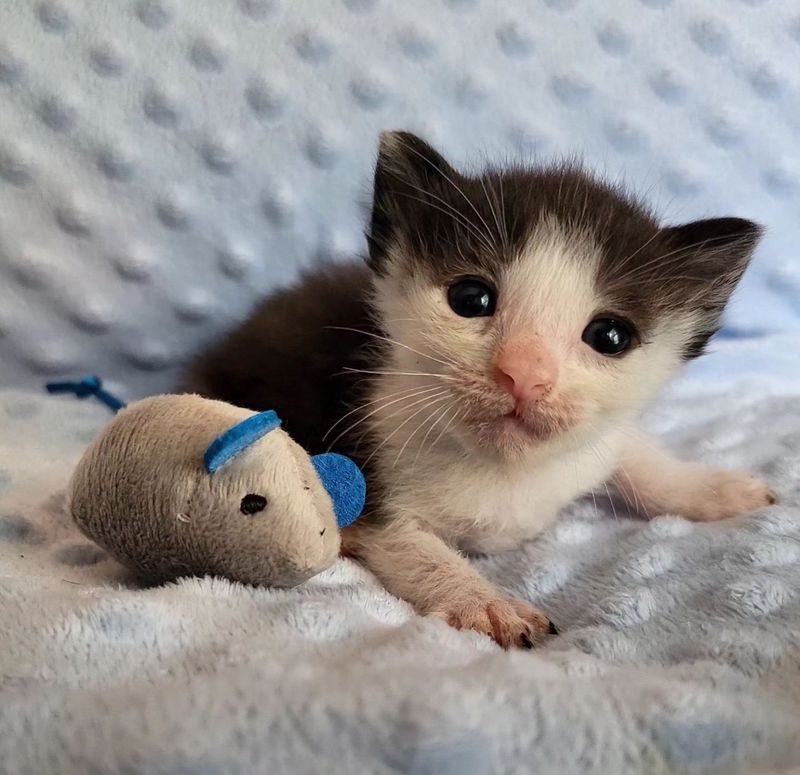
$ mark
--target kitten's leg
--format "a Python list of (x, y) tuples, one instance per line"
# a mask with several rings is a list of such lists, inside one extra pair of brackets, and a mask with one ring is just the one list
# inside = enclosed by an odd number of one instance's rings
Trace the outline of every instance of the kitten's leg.
[(763, 482), (747, 472), (720, 469), (678, 460), (659, 447), (654, 441), (642, 433), (626, 439), (618, 468), (614, 476), (614, 483), (632, 507), (649, 517), (667, 513), (678, 514), (695, 521), (712, 521), (734, 516), (775, 503), (778, 499)]
[(517, 646), (529, 648), (557, 631), (547, 617), (529, 604), (511, 597), (495, 587), (476, 572), (465, 558), (435, 535), (411, 521), (395, 521), (382, 526), (356, 525), (343, 531), (343, 545), (345, 553), (359, 558), (379, 579), (391, 593), (411, 603), (420, 614), (438, 616), (457, 629), (471, 629), (488, 635), (503, 647)]

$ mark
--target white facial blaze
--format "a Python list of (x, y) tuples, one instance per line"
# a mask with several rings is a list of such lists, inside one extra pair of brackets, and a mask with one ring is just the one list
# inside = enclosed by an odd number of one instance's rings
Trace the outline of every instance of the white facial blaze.
[(589, 237), (581, 233), (565, 234), (555, 221), (545, 221), (532, 235), (519, 255), (501, 271), (497, 321), (501, 347), (503, 341), (516, 338), (537, 337), (549, 346), (561, 365), (581, 343), (581, 333), (593, 313), (602, 304), (595, 291), (594, 280), (600, 259), (598, 250)]
[[(381, 423), (380, 435), (396, 430), (398, 423), (407, 422), (393, 437), (406, 443), (409, 431), (415, 430), (417, 443), (425, 436), (425, 423), (437, 420), (450, 405), (453, 421), (446, 432), (464, 437), (462, 405), (473, 401), (453, 389), (452, 375), (468, 375), (474, 386), (474, 403), (471, 408), (503, 399), (502, 390), (493, 379), (493, 366), (505, 343), (528, 340), (548, 349), (557, 364), (558, 380), (546, 402), (555, 412), (562, 408), (571, 418), (568, 434), (572, 440), (595, 436), (617, 423), (631, 419), (678, 368), (689, 321), (662, 321), (655, 331), (650, 331), (642, 344), (620, 357), (601, 356), (582, 341), (582, 332), (595, 315), (616, 312), (598, 290), (596, 279), (601, 259), (600, 249), (588, 233), (572, 231), (550, 219), (541, 223), (520, 252), (507, 263), (498, 265), (495, 276), (484, 278), (498, 289), (497, 308), (493, 317), (461, 318), (447, 304), (447, 289), (433, 284), (422, 272), (410, 273), (403, 256), (395, 255), (388, 276), (375, 281), (375, 298), (387, 336), (395, 342), (387, 347), (389, 358), (384, 370), (396, 373), (380, 377), (375, 397), (397, 394), (389, 409), (375, 412)], [(531, 446), (532, 454), (559, 443), (558, 437)]]

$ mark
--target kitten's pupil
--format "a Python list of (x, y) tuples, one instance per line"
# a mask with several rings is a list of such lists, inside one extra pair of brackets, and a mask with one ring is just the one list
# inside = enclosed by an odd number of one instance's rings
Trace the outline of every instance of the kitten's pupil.
[(246, 495), (241, 499), (240, 510), (243, 514), (250, 515), (263, 511), (267, 505), (267, 499), (261, 495), (251, 493)]
[(496, 304), (496, 292), (485, 282), (476, 278), (463, 278), (452, 283), (448, 290), (448, 302), (451, 308), (457, 315), (468, 318), (494, 315)]
[(585, 329), (582, 337), (583, 341), (599, 353), (606, 355), (618, 355), (627, 350), (632, 345), (632, 333), (627, 323), (610, 318), (599, 318), (592, 321)]

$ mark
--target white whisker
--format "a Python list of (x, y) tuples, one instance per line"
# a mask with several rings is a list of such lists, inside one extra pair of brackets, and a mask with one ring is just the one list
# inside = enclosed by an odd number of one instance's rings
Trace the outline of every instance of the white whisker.
[(396, 371), (392, 370), (375, 370), (361, 369), (350, 367), (344, 367), (343, 373), (359, 373), (384, 376), (426, 376), (446, 380), (452, 380), (456, 378), (452, 376), (427, 372)]
[(440, 386), (434, 385), (422, 385), (408, 388), (384, 395), (362, 404), (349, 411), (335, 422), (328, 430), (323, 437), (323, 442), (337, 426), (351, 415), (371, 405), (383, 401), (402, 395), (404, 398), (411, 397), (423, 392), (432, 391), (440, 388)]
[(349, 327), (339, 326), (325, 326), (326, 329), (350, 332), (374, 337), (375, 338), (404, 348), (423, 357), (428, 358), (445, 366), (454, 366), (454, 362), (448, 362), (434, 357), (397, 340), (386, 336), (363, 330)]
[[(374, 449), (364, 462), (365, 467), (371, 460), (388, 442), (392, 438), (406, 425), (415, 417), (423, 411), (430, 407), (433, 403), (437, 403), (450, 397), (446, 394), (436, 398), (426, 397), (427, 404), (423, 406), (407, 418), (382, 440), (380, 444)], [(409, 405), (406, 409), (410, 408), (414, 405)]]
[[(489, 191), (486, 186), (484, 177), (480, 177), (480, 182), (483, 192), (496, 226), (498, 238), (502, 240), (502, 235), (503, 231), (500, 222), (499, 217), (489, 195)], [(505, 247), (505, 242), (502, 246)]]
[[(418, 393), (392, 400), (386, 405), (379, 406), (368, 413), (366, 415), (350, 425), (333, 439), (329, 446), (329, 450), (335, 445), (337, 441), (376, 414), (391, 405), (405, 401), (411, 398), (417, 398)], [(408, 405), (402, 407), (396, 412), (384, 419), (390, 419), (400, 412), (405, 411), (415, 406), (424, 401), (437, 396), (447, 394), (448, 390), (443, 390), (439, 393), (432, 393), (432, 395), (427, 395), (431, 389), (427, 389), (421, 392), (426, 394), (420, 399)], [(436, 390), (439, 386), (436, 387), (431, 390)]]
[(491, 234), (491, 230), (473, 202), (459, 186), (440, 168), (428, 158), (410, 145), (406, 144), (406, 148), (435, 169), (456, 191), (469, 205), (482, 223), (485, 230), (485, 236), (488, 238)]
[(439, 434), (430, 446), (430, 449), (433, 449), (436, 445), (442, 438), (449, 429), (454, 421), (459, 417), (463, 410), (460, 410), (455, 413), (447, 423)]
[(411, 197), (405, 193), (403, 195), (415, 201), (430, 205), (426, 197), (429, 197), (445, 206), (447, 209), (438, 206), (434, 208), (443, 213), (450, 216), (469, 231), (476, 237), (483, 242), (486, 247), (493, 251), (494, 246), (488, 238), (488, 235), (484, 234), (478, 225), (446, 200), (432, 192), (407, 181), (406, 184), (412, 189), (422, 194), (425, 198)]
[(455, 402), (450, 403), (438, 409), (442, 411), (439, 416), (431, 425), (423, 438), (414, 460), (412, 467), (412, 470), (414, 470), (421, 454), (425, 447), (425, 444), (434, 429), (454, 406)]
[(419, 423), (415, 430), (410, 434), (402, 446), (396, 457), (392, 467), (394, 468), (397, 464), (411, 441), (416, 434), (425, 424), (425, 423), (430, 421), (436, 414), (441, 407), (437, 407)]
[[(614, 279), (614, 283), (620, 283), (645, 271), (658, 264), (660, 270), (681, 261), (693, 250), (706, 247), (722, 240), (726, 242), (731, 239), (729, 234), (715, 238), (711, 238), (677, 248), (664, 254), (660, 254), (641, 265), (634, 267), (627, 272)], [(718, 259), (718, 254), (712, 253), (706, 256), (693, 256), (692, 261), (694, 265), (705, 263), (715, 263)], [(672, 259), (667, 263), (666, 259)]]
[(612, 509), (613, 515), (615, 520), (618, 520), (618, 516), (616, 510), (613, 499), (609, 490), (607, 483), (603, 481), (603, 485), (606, 491), (607, 496)]

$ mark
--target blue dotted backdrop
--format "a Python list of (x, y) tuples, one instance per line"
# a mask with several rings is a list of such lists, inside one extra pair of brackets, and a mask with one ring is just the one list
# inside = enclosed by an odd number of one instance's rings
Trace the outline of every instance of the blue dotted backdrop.
[(728, 335), (746, 336), (799, 327), (800, 263), (795, 251), (800, 235), (800, 69), (800, 6), (779, 0), (503, 0), (129, 0), (3, 0), (0, 14), (0, 385), (37, 386), (48, 376), (94, 371), (123, 384), (128, 397), (169, 388), (180, 360), (243, 315), (266, 289), (290, 281), (302, 266), (362, 251), (364, 215), (378, 131), (404, 127), (424, 134), (461, 165), (506, 158), (545, 158), (578, 152), (594, 168), (643, 192), (673, 221), (715, 214), (747, 215), (766, 224), (770, 232), (728, 318)]

